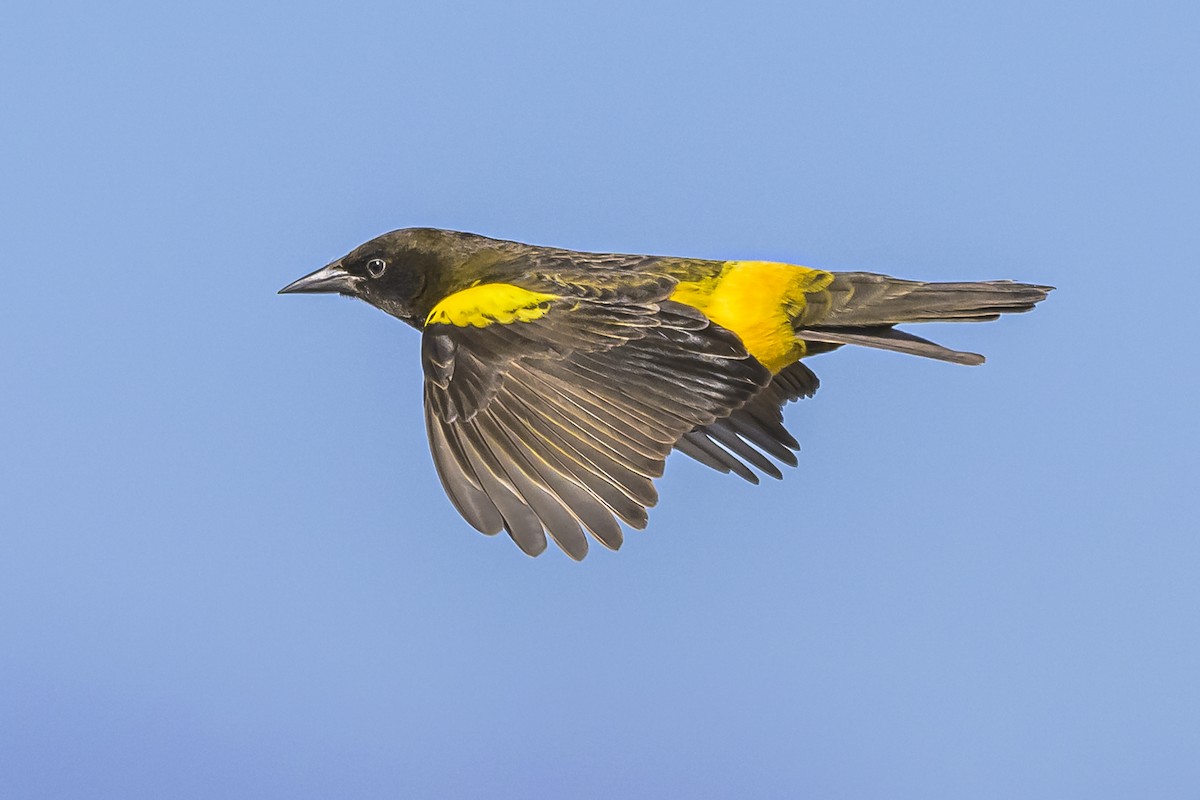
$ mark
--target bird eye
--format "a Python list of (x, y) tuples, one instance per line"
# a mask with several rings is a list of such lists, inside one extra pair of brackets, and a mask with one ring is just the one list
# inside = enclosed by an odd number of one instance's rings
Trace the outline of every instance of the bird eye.
[(386, 269), (387, 265), (385, 260), (378, 258), (374, 258), (367, 262), (366, 268), (371, 277), (378, 278), (382, 276)]

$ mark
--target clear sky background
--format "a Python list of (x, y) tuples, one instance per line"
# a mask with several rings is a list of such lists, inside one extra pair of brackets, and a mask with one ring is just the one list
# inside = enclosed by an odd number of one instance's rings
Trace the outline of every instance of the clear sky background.
[[(7, 798), (646, 797), (1191, 798), (1200, 790), (1200, 573), (1196, 335), (1200, 274), (1200, 15), (1194, 3), (915, 2), (743, 3), (216, 3), (42, 3), (7, 8), (0, 23), (0, 367), (0, 796)], [(805, 451), (785, 481), (754, 487), (673, 456), (648, 530), (577, 565), (556, 551), (535, 560), (467, 528), (441, 493), (424, 441), (416, 333), (364, 304), (330, 297), (276, 297), (276, 289), (383, 231), (419, 224), (581, 249), (776, 260), (929, 279), (1019, 278), (1060, 287), (1035, 313), (987, 325), (928, 328), (923, 333), (990, 357), (980, 369), (848, 349), (812, 360), (824, 388), (786, 414)]]

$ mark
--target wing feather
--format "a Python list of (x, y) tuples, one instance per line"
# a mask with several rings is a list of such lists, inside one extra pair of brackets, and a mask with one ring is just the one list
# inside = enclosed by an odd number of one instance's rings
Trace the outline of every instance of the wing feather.
[(681, 452), (711, 468), (726, 474), (732, 472), (754, 484), (759, 484), (759, 477), (739, 459), (721, 447), (703, 431), (697, 430), (686, 433), (674, 447)]
[(476, 529), (488, 535), (494, 535), (503, 529), (504, 519), (482, 486), (456, 437), (449, 435), (446, 424), (436, 414), (426, 413), (427, 432), (436, 469), (445, 491), (460, 514)]
[(492, 444), (485, 441), (474, 420), (455, 427), (455, 433), (486, 493), (496, 505), (504, 521), (504, 528), (521, 550), (535, 557), (546, 549), (546, 541), (542, 522), (519, 491), (512, 478), (496, 455)]
[[(503, 428), (514, 448), (521, 451), (528, 465), (536, 474), (541, 486), (553, 496), (560, 498), (564, 507), (606, 547), (618, 549), (622, 541), (622, 531), (613, 516), (613, 510), (597, 495), (577, 480), (572, 472), (553, 453), (547, 452), (528, 427), (503, 406), (498, 404), (488, 411)], [(574, 551), (565, 546), (562, 538), (551, 529), (555, 539), (572, 557), (582, 558), (587, 549), (585, 538), (581, 548), (577, 546)]]
[(774, 478), (782, 478), (782, 472), (766, 456), (770, 456), (783, 464), (794, 466), (798, 463), (794, 451), (799, 450), (799, 444), (783, 425), (782, 407), (790, 402), (814, 394), (820, 384), (816, 376), (805, 364), (798, 362), (783, 369), (774, 376), (770, 384), (745, 404), (725, 417), (692, 430), (675, 447), (683, 453), (721, 472), (733, 472), (754, 484), (759, 481), (751, 466)]
[[(576, 516), (550, 489), (519, 440), (513, 438), (498, 422), (491, 408), (478, 416), (476, 425), (481, 438), (488, 443), (493, 455), (508, 476), (514, 487), (539, 521), (539, 534), (542, 527), (571, 558), (579, 560), (585, 556), (588, 548), (587, 541)], [(535, 536), (532, 540), (537, 546), (538, 540)], [(541, 548), (545, 546), (542, 539)]]

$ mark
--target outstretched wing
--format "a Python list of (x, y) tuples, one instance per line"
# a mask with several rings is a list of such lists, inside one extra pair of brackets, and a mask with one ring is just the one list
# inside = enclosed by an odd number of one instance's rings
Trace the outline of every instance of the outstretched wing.
[(662, 474), (666, 456), (685, 433), (731, 414), (769, 383), (772, 375), (744, 349), (739, 339), (691, 307), (664, 300), (561, 297), (500, 285), (477, 292), (467, 304), (452, 297), (435, 308), (423, 333), (426, 422), (434, 461), (446, 492), (465, 520), (487, 535), (506, 530), (523, 551), (535, 556), (546, 548), (546, 532), (574, 559), (587, 553), (585, 530), (613, 550), (623, 542), (618, 518), (634, 528), (643, 528), (657, 496), (652, 480)]

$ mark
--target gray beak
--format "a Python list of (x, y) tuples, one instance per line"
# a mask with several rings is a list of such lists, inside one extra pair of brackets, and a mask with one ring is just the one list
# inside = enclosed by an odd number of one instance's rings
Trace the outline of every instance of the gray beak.
[(342, 267), (341, 262), (337, 261), (299, 279), (279, 290), (278, 294), (291, 293), (338, 293), (350, 295), (354, 295), (356, 285), (361, 279), (350, 274)]

